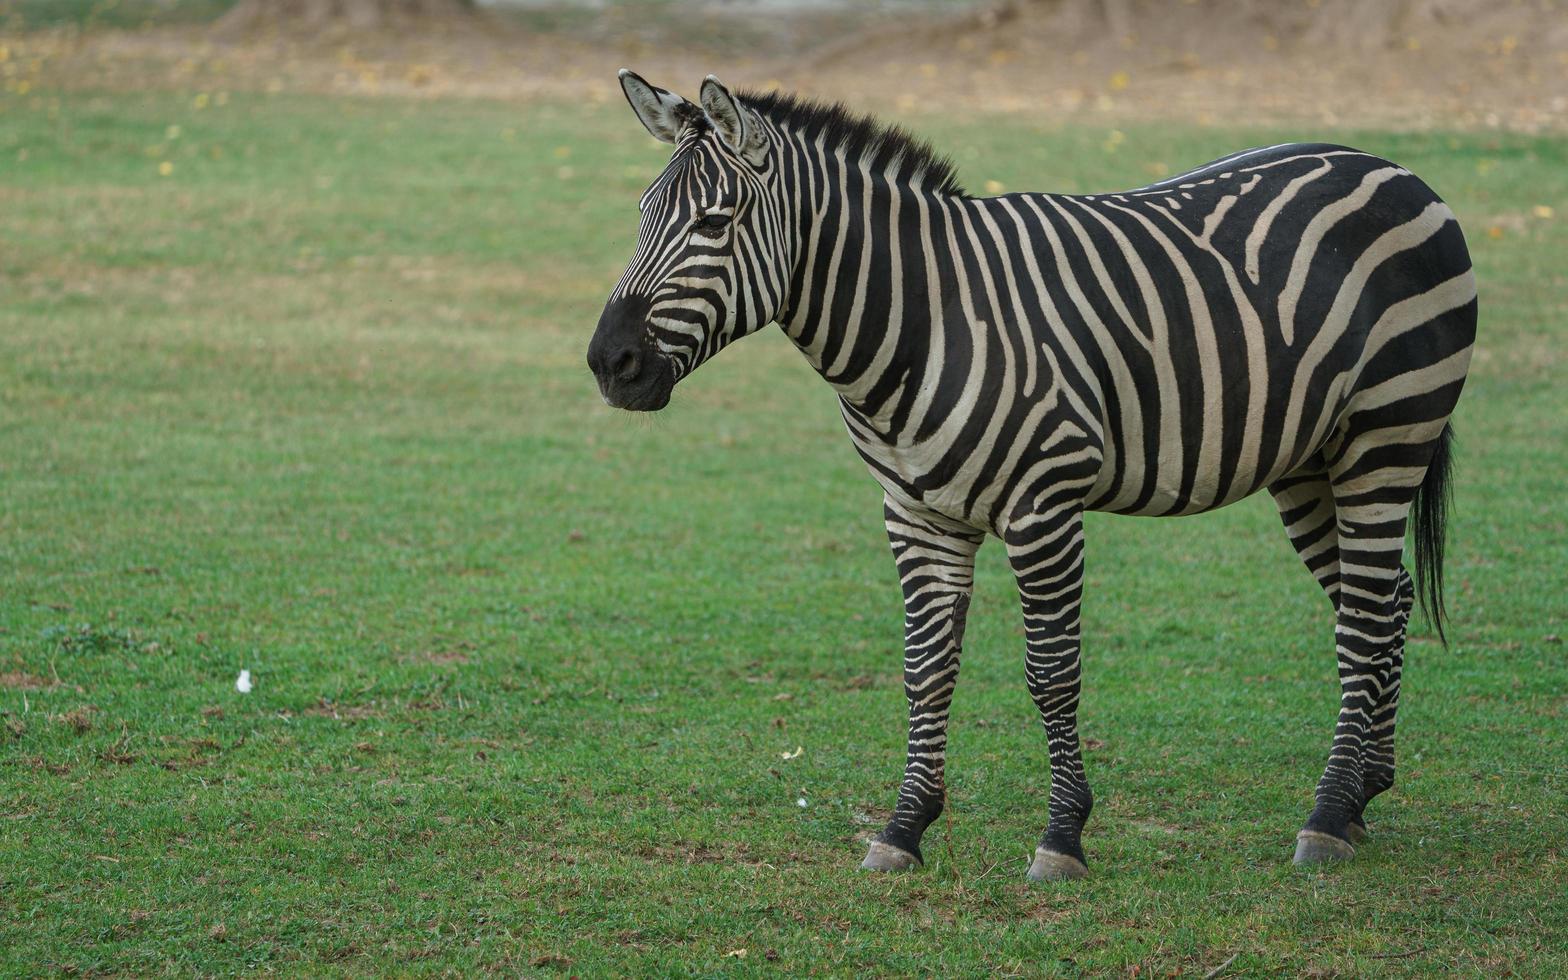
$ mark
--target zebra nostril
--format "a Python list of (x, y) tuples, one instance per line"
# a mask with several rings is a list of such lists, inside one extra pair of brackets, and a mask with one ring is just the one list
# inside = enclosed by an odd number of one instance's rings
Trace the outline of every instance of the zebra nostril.
[(627, 382), (634, 380), (640, 372), (641, 358), (638, 352), (634, 349), (623, 350), (616, 358), (612, 368), (614, 376), (620, 381)]

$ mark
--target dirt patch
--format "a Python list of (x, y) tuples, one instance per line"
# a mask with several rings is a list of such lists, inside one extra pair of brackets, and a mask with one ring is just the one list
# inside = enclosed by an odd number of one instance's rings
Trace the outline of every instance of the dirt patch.
[(68, 776), (72, 770), (70, 765), (62, 763), (55, 763), (41, 756), (29, 756), (19, 760), (21, 764), (35, 771), (46, 772), (58, 776)]
[(77, 734), (85, 734), (93, 729), (95, 709), (90, 706), (82, 706), (54, 717), (56, 722), (69, 728)]
[(58, 685), (52, 679), (46, 678), (20, 671), (0, 672), (0, 687), (17, 690), (37, 690), (51, 688)]
[(1019, 113), (1079, 122), (1150, 118), (1214, 124), (1302, 122), (1341, 127), (1568, 130), (1568, 5), (1554, 0), (1222, 0), (1017, 0), (957, 14), (850, 8), (783, 13), (690, 11), (620, 7), (551, 18), (540, 12), (473, 31), (358, 31), (312, 41), (267, 34), (231, 39), (207, 27), (33, 34), (6, 40), (18, 72), (7, 80), (13, 90), (171, 88), (204, 104), (238, 90), (619, 102), (615, 70), (629, 64), (652, 80), (689, 94), (708, 71), (744, 87), (781, 87), (903, 114), (981, 110)]
[(744, 862), (746, 858), (745, 849), (737, 845), (726, 849), (715, 848), (693, 842), (678, 841), (667, 844), (653, 844), (638, 852), (640, 857), (665, 863), (678, 863), (688, 865)]
[(469, 653), (473, 648), (472, 644), (462, 644), (454, 648), (430, 649), (401, 655), (397, 658), (404, 663), (421, 663), (439, 665), (464, 665), (472, 662)]
[(175, 736), (163, 736), (159, 740), (166, 745), (182, 746), (184, 750), (155, 760), (158, 766), (169, 771), (179, 771), (204, 766), (210, 763), (216, 754), (221, 754), (222, 746), (216, 741), (210, 738), (187, 738)]

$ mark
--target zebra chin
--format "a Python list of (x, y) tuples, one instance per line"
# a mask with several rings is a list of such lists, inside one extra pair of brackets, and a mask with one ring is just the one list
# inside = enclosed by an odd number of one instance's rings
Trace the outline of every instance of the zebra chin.
[(641, 360), (641, 369), (631, 378), (600, 374), (597, 379), (600, 392), (606, 404), (613, 408), (638, 412), (658, 411), (668, 406), (675, 383), (674, 371), (666, 358), (656, 354), (646, 354)]
[(613, 408), (636, 412), (653, 412), (661, 410), (668, 405), (674, 385), (673, 375), (666, 372), (667, 381), (632, 385), (619, 384), (612, 382), (608, 385), (601, 384), (601, 394), (606, 404)]

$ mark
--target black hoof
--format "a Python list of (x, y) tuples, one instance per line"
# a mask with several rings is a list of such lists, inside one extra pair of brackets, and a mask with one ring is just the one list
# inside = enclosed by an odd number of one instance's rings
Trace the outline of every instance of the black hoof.
[(1033, 881), (1062, 881), (1079, 879), (1087, 875), (1089, 869), (1083, 862), (1072, 856), (1038, 847), (1026, 876)]
[(1355, 848), (1347, 841), (1333, 835), (1317, 831), (1303, 829), (1298, 833), (1297, 842), (1293, 863), (1299, 866), (1341, 862), (1353, 859), (1355, 855)]

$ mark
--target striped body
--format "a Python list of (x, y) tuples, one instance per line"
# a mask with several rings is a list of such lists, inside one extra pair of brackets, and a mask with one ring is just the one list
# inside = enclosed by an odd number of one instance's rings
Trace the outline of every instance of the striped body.
[[(1459, 321), (1440, 335), (1410, 330), (1473, 301), (1476, 292), (1463, 240), (1449, 210), (1416, 177), (1375, 157), (1338, 147), (1286, 145), (1238, 155), (1151, 187), (1119, 194), (1079, 196), (1016, 194), (993, 198), (921, 198), (874, 181), (862, 241), (897, 236), (920, 250), (894, 263), (866, 250), (820, 258), (838, 244), (809, 239), (805, 292), (824, 298), (794, 308), (784, 328), (841, 392), (846, 422), (857, 447), (889, 494), (983, 530), (1000, 531), (1017, 512), (1027, 514), (1061, 465), (1092, 466), (1096, 479), (1082, 492), (1085, 509), (1154, 516), (1196, 513), (1239, 500), (1297, 468), (1334, 440), (1355, 400), (1386, 398), (1408, 385), (1443, 386), (1463, 381), (1474, 332)], [(880, 296), (897, 314), (867, 309), (863, 329), (834, 328), (826, 308), (848, 274), (868, 308)], [(1342, 220), (1366, 206), (1378, 208), (1377, 224)]]
[[(1047, 733), (1051, 790), (1049, 822), (1030, 871), (1033, 878), (1075, 877), (1087, 870), (1079, 836), (1092, 807), (1077, 734), (1084, 511), (1160, 516), (1205, 512), (1267, 488), (1294, 545), (1334, 606), (1342, 706), (1316, 805), (1298, 839), (1298, 861), (1353, 855), (1367, 801), (1393, 784), (1393, 737), (1406, 628), (1419, 583), (1438, 628), (1451, 414), (1463, 383), (1475, 334), (1476, 290), (1465, 243), (1452, 213), (1423, 182), (1396, 165), (1342, 146), (1292, 144), (1249, 150), (1145, 188), (1112, 194), (965, 196), (946, 163), (912, 139), (832, 108), (774, 95), (733, 96), (709, 76), (699, 107), (623, 71), (622, 86), (645, 127), (677, 148), (669, 167), (644, 196), (637, 252), (608, 302), (588, 358), (611, 405), (660, 409), (676, 383), (732, 340), (777, 321), (838, 395), (851, 440), (885, 491), (884, 513), (904, 592), (909, 748), (897, 806), (864, 865), (887, 870), (919, 862), (919, 837), (943, 807), (945, 748), (977, 550), (988, 535), (1001, 539), (1017, 578), (1026, 629), (1025, 677)], [(1416, 580), (1401, 564), (1408, 518), (1416, 531)]]

